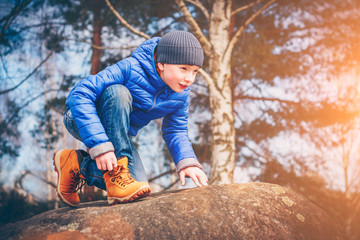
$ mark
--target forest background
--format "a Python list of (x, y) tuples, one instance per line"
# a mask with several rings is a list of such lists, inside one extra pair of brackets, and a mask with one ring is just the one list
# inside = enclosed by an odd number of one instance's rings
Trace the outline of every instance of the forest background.
[[(169, 1), (151, 0), (116, 1), (102, 0), (59, 1), (51, 0), (1, 0), (0, 5), (0, 163), (1, 178), (0, 207), (1, 225), (23, 219), (46, 210), (63, 206), (57, 199), (54, 189), (55, 177), (51, 160), (56, 148), (86, 148), (67, 133), (62, 122), (65, 99), (72, 87), (83, 77), (94, 74), (128, 56), (140, 43), (153, 36), (161, 36), (174, 29), (192, 31), (202, 45), (206, 56), (203, 68), (192, 87), (189, 125), (190, 137), (197, 155), (212, 184), (258, 181), (280, 184), (301, 194), (326, 211), (338, 224), (345, 239), (360, 239), (360, 137), (359, 133), (360, 49), (360, 2), (356, 0), (252, 0), (174, 0)], [(161, 120), (150, 123), (134, 140), (141, 155), (154, 191), (180, 188), (171, 158), (161, 137)], [(104, 199), (104, 192), (87, 186), (81, 197), (83, 201)]]

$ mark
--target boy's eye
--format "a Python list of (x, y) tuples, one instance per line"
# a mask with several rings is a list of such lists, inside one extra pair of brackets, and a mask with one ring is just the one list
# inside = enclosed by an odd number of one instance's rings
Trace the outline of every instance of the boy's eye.
[(187, 68), (185, 67), (181, 67), (182, 70), (187, 70)]

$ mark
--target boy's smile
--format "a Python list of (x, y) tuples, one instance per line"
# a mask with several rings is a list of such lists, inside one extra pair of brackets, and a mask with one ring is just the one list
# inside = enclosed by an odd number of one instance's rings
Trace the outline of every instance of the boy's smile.
[(185, 65), (171, 64), (157, 63), (158, 67), (158, 72), (161, 79), (174, 91), (179, 93), (181, 92), (191, 85), (194, 81), (197, 73), (200, 68), (199, 66), (193, 65)]

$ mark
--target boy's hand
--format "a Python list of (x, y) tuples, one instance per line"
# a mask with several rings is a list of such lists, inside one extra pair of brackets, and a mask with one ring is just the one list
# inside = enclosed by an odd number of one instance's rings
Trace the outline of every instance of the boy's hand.
[(191, 178), (195, 184), (199, 187), (208, 185), (208, 180), (206, 174), (199, 168), (194, 166), (190, 166), (190, 167), (185, 168), (180, 171), (179, 174), (181, 185), (184, 186), (185, 182), (185, 177), (187, 176)]
[(99, 170), (107, 170), (111, 171), (112, 170), (116, 167), (117, 167), (117, 159), (114, 152), (110, 151), (96, 157), (95, 158), (96, 163)]

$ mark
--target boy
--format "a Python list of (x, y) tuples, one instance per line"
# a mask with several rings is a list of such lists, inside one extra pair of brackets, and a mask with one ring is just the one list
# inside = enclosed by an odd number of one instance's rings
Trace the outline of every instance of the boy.
[(70, 134), (82, 142), (90, 149), (89, 154), (81, 150), (64, 150), (55, 152), (53, 157), (55, 170), (58, 174), (57, 192), (60, 199), (70, 206), (77, 206), (80, 202), (77, 192), (78, 185), (85, 180), (88, 185), (94, 185), (107, 191), (109, 204), (129, 202), (149, 195), (151, 190), (140, 158), (129, 136), (136, 136), (138, 130), (148, 124), (151, 120), (163, 117), (162, 130), (162, 135), (176, 165), (176, 169), (180, 177), (181, 184), (184, 185), (186, 176), (190, 177), (197, 186), (206, 186), (208, 180), (192, 149), (187, 130), (190, 86), (203, 62), (203, 51), (199, 42), (191, 33), (183, 31), (173, 31), (160, 38), (156, 37), (144, 42), (133, 52), (130, 57), (122, 60), (95, 75), (91, 75), (77, 83), (68, 96), (66, 103), (66, 110), (64, 116), (64, 123)]

